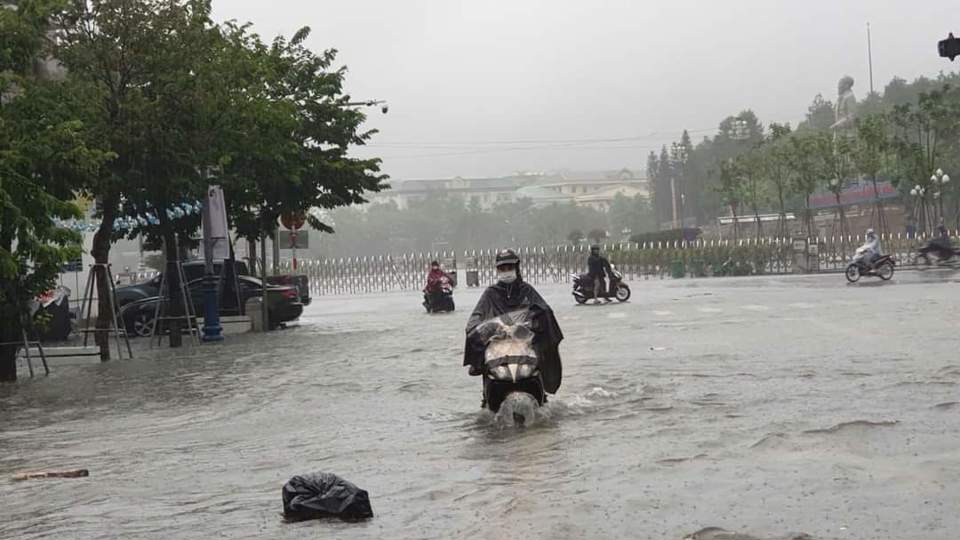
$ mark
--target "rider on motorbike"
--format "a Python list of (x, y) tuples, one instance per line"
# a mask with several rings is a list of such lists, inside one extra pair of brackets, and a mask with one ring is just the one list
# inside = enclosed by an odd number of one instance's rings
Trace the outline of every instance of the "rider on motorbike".
[(429, 294), (437, 291), (442, 286), (444, 279), (450, 280), (449, 275), (442, 270), (439, 261), (432, 261), (430, 270), (427, 277), (427, 282), (422, 292)]
[[(533, 286), (524, 281), (520, 272), (520, 257), (512, 250), (506, 249), (498, 252), (495, 261), (498, 279), (496, 283), (488, 287), (481, 296), (467, 323), (466, 330), (468, 336), (473, 329), (483, 322), (512, 311), (527, 308), (537, 313), (533, 325), (535, 336), (533, 343), (534, 348), (537, 352), (539, 368), (542, 375), (544, 390), (553, 395), (560, 387), (562, 376), (562, 367), (558, 346), (563, 339), (563, 335), (551, 308)], [(473, 342), (468, 338), (465, 344), (463, 366), (469, 366), (469, 376), (482, 376), (486, 343)]]
[(605, 275), (613, 279), (613, 275), (611, 266), (608, 260), (600, 254), (600, 245), (592, 245), (590, 249), (591, 253), (587, 260), (589, 277), (593, 280), (594, 303), (599, 303), (602, 299), (606, 302), (612, 301), (607, 296), (607, 289)]
[(874, 261), (881, 255), (881, 251), (879, 237), (871, 227), (866, 232), (866, 241), (857, 251), (861, 254), (863, 262), (870, 270), (874, 270)]
[(424, 306), (429, 308), (432, 299), (441, 293), (444, 283), (450, 281), (450, 276), (442, 270), (439, 261), (432, 261), (430, 270), (428, 274), (426, 284), (422, 291), (424, 294)]
[(950, 260), (954, 254), (952, 243), (949, 236), (949, 232), (942, 221), (936, 228), (934, 237), (928, 243), (928, 250), (935, 252), (937, 256), (940, 260), (945, 262)]

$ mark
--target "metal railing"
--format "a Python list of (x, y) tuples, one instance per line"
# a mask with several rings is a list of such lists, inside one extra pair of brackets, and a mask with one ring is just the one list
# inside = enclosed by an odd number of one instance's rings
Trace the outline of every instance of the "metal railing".
[[(736, 275), (770, 275), (794, 273), (795, 238), (764, 237), (735, 240), (710, 240), (605, 244), (603, 253), (629, 280), (671, 277), (702, 277)], [(312, 295), (330, 295), (419, 290), (423, 286), (431, 260), (451, 261), (457, 274), (458, 285), (463, 287), (474, 274), (479, 285), (491, 284), (495, 278), (495, 250), (467, 250), (460, 252), (431, 252), (363, 257), (313, 259), (300, 260), (297, 273), (308, 275)], [(589, 247), (582, 245), (525, 246), (518, 249), (524, 279), (534, 284), (567, 282), (570, 275), (585, 272)], [(843, 271), (852, 258), (856, 248), (864, 242), (863, 236), (800, 238), (801, 243), (817, 247), (810, 250), (809, 266), (819, 273)], [(916, 251), (927, 239), (926, 235), (887, 234), (880, 237), (883, 252), (893, 254), (899, 266), (913, 266)], [(290, 261), (285, 259), (280, 266), (281, 272), (291, 272)]]

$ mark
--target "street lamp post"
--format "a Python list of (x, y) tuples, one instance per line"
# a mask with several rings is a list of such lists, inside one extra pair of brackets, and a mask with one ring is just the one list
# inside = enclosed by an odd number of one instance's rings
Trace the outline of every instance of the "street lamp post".
[(931, 184), (936, 190), (933, 195), (938, 202), (939, 218), (937, 219), (941, 222), (944, 221), (943, 199), (946, 186), (950, 181), (950, 176), (941, 169), (939, 167), (932, 175), (930, 178)]
[(926, 189), (918, 184), (911, 189), (909, 193), (915, 200), (914, 207), (915, 217), (919, 222), (921, 227), (921, 231), (925, 232), (927, 224), (926, 225), (925, 199)]
[(674, 165), (671, 169), (671, 192), (673, 216), (673, 228), (676, 229), (683, 227), (685, 197), (682, 182), (680, 184), (680, 192), (678, 197), (676, 181), (678, 174), (678, 169), (682, 181), (687, 155), (686, 147), (674, 142), (671, 149)]

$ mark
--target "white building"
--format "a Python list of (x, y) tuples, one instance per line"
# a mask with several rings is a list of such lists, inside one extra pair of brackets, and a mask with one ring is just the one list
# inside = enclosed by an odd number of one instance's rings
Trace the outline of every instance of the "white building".
[(649, 193), (647, 180), (627, 168), (615, 171), (536, 173), (522, 173), (507, 177), (493, 178), (461, 178), (429, 180), (407, 180), (393, 181), (391, 189), (371, 196), (372, 203), (393, 202), (400, 208), (407, 208), (412, 203), (432, 196), (460, 197), (466, 204), (488, 210), (499, 204), (510, 203), (522, 199), (531, 199), (536, 206), (544, 206), (555, 203), (572, 203), (590, 206), (605, 211), (618, 193), (631, 198), (638, 195), (648, 197)]

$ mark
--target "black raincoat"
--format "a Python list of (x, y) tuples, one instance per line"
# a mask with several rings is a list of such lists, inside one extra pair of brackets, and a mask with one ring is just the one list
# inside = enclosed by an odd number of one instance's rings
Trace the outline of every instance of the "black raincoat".
[(608, 276), (612, 275), (612, 269), (608, 260), (599, 254), (591, 254), (588, 258), (588, 273), (591, 278), (603, 278), (605, 274)]
[[(534, 324), (535, 337), (533, 344), (537, 352), (545, 391), (554, 394), (560, 388), (562, 377), (562, 365), (558, 349), (559, 344), (563, 339), (563, 334), (549, 305), (531, 285), (519, 279), (511, 284), (497, 283), (488, 287), (481, 296), (468, 321), (466, 329), (467, 334), (481, 323), (506, 313), (527, 307), (537, 312)], [(463, 366), (482, 367), (484, 360), (485, 344), (466, 339)]]

